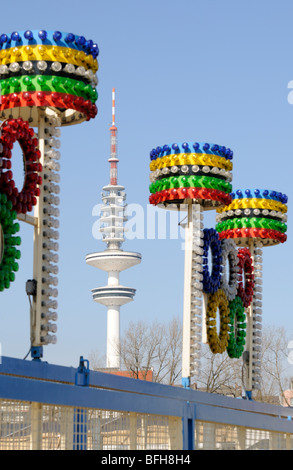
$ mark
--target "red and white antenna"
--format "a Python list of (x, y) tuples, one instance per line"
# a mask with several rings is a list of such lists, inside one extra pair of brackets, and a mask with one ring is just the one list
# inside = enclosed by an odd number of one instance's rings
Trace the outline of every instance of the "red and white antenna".
[(112, 126), (110, 127), (111, 145), (111, 156), (109, 160), (110, 164), (110, 185), (117, 185), (117, 164), (119, 161), (117, 157), (117, 128), (115, 124), (115, 88), (113, 88), (112, 91)]

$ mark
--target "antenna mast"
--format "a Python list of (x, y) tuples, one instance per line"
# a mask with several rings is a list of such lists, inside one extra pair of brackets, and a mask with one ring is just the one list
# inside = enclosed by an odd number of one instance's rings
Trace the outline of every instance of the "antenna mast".
[(117, 128), (115, 124), (115, 88), (113, 88), (112, 91), (112, 124), (110, 128), (111, 142), (111, 156), (109, 160), (110, 164), (110, 185), (117, 185), (117, 164), (119, 161), (117, 157)]

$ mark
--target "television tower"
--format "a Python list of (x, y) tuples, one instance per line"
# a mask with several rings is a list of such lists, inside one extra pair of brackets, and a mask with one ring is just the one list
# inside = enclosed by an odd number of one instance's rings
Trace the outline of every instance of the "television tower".
[(126, 197), (125, 188), (118, 184), (117, 169), (118, 164), (117, 151), (117, 128), (115, 122), (115, 90), (113, 87), (112, 94), (112, 124), (110, 128), (111, 146), (111, 155), (108, 160), (110, 164), (110, 183), (103, 187), (102, 198), (103, 204), (101, 208), (100, 225), (100, 231), (102, 234), (102, 239), (106, 244), (106, 249), (103, 251), (86, 255), (86, 263), (92, 266), (108, 272), (108, 284), (103, 287), (99, 287), (92, 290), (93, 300), (107, 307), (107, 345), (106, 364), (108, 368), (120, 369), (120, 307), (133, 300), (136, 290), (132, 288), (120, 285), (119, 272), (141, 263), (141, 254), (123, 251), (121, 247), (124, 241), (124, 222), (128, 219), (125, 215), (126, 204), (125, 203)]

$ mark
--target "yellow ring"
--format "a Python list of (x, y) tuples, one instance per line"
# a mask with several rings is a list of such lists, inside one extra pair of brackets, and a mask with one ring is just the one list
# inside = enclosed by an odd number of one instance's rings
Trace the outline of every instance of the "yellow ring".
[[(219, 353), (222, 354), (226, 349), (228, 345), (229, 335), (229, 330), (230, 314), (229, 303), (225, 294), (223, 290), (219, 288), (219, 290), (212, 294), (208, 294), (207, 310), (206, 315), (207, 338), (211, 351), (215, 354)], [(218, 334), (217, 327), (217, 311), (219, 307), (220, 321), (220, 330)]]
[(262, 209), (275, 210), (283, 213), (287, 213), (287, 206), (278, 201), (270, 199), (254, 198), (250, 198), (248, 199), (234, 199), (229, 206), (219, 207), (217, 210), (218, 213), (226, 212), (230, 210), (243, 209), (247, 208), (252, 209), (258, 209), (256, 208)]
[(177, 165), (199, 165), (216, 166), (228, 170), (232, 170), (233, 166), (232, 162), (223, 157), (215, 155), (205, 154), (189, 153), (191, 154), (171, 154), (167, 156), (159, 158), (150, 162), (150, 170), (152, 171), (166, 167)]
[(90, 54), (88, 55), (84, 52), (65, 47), (48, 45), (29, 45), (0, 50), (0, 64), (6, 65), (15, 62), (31, 61), (35, 60), (56, 61), (65, 63), (69, 63), (91, 69), (95, 72), (98, 70), (98, 61)]

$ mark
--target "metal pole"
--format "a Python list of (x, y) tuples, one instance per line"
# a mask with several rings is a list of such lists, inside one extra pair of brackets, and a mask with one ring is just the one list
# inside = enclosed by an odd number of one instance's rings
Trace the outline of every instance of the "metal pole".
[(193, 233), (192, 210), (192, 202), (190, 201), (188, 205), (187, 223), (185, 229), (185, 244), (184, 249), (185, 249), (184, 272), (184, 290), (183, 313), (183, 335), (182, 358), (182, 385), (187, 388), (190, 386), (190, 336), (191, 314), (191, 288), (192, 266), (192, 243), (193, 239), (192, 235)]
[[(33, 279), (37, 282), (36, 293), (33, 299), (33, 303), (31, 315), (31, 346), (35, 356), (40, 357), (42, 356), (41, 347), (40, 328), (42, 292), (41, 293), (42, 257), (42, 226), (43, 204), (43, 197), (38, 197), (34, 212), (35, 217), (34, 236), (34, 251), (33, 274)], [(44, 111), (39, 111), (38, 136), (40, 155), (40, 162), (44, 168), (45, 142), (45, 115)], [(42, 184), (40, 190), (42, 195)]]

